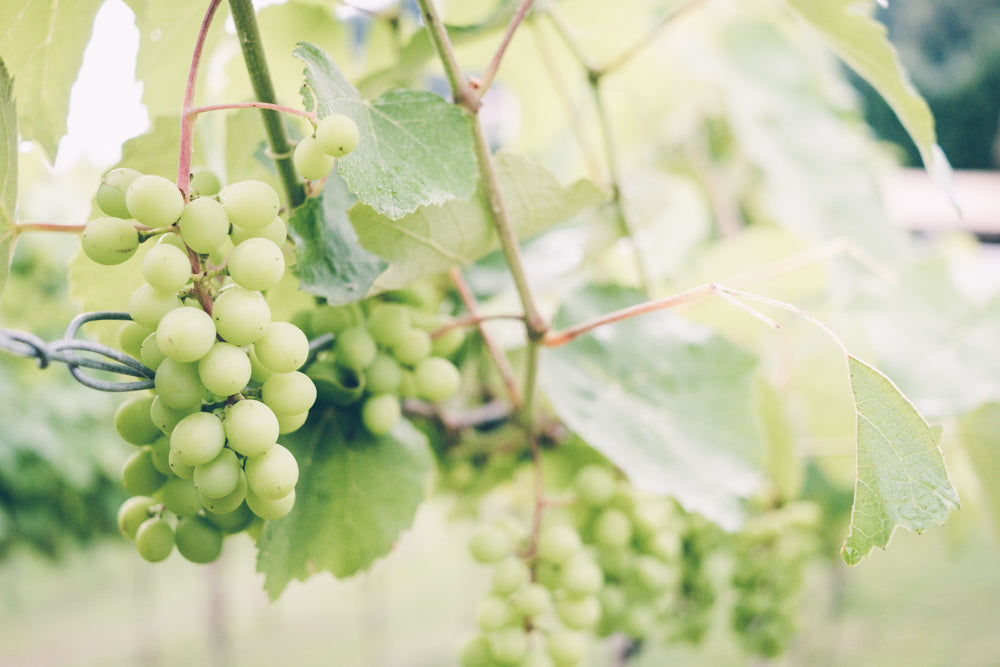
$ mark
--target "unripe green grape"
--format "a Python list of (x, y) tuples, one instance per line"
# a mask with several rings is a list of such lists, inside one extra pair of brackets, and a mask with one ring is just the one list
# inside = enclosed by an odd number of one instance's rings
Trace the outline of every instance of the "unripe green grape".
[(198, 198), (189, 202), (181, 213), (178, 225), (183, 241), (196, 252), (203, 254), (210, 253), (222, 246), (228, 237), (230, 229), (230, 221), (223, 206), (218, 201), (208, 198)]
[(352, 326), (341, 331), (337, 336), (334, 348), (335, 357), (338, 365), (356, 370), (362, 370), (366, 368), (375, 360), (378, 351), (376, 343), (367, 329), (360, 326)]
[(625, 611), (622, 623), (622, 629), (625, 634), (636, 639), (644, 639), (650, 635), (657, 625), (656, 614), (654, 610), (650, 607), (645, 605), (634, 605)]
[(263, 182), (255, 180), (246, 180), (228, 186), (221, 191), (219, 197), (231, 222), (236, 225), (252, 230), (260, 229), (269, 224), (278, 213), (280, 202), (277, 194), (271, 186)]
[(175, 450), (170, 449), (168, 456), (168, 461), (170, 468), (174, 475), (182, 479), (188, 480), (193, 482), (194, 466), (184, 464), (178, 461)]
[(191, 278), (191, 266), (190, 261), (186, 253), (175, 246), (165, 243), (153, 246), (143, 258), (141, 269), (145, 280), (156, 289), (165, 292), (176, 292), (186, 285)]
[(676, 532), (668, 528), (661, 530), (654, 534), (652, 538), (648, 540), (647, 549), (651, 554), (657, 556), (667, 562), (673, 562), (679, 560), (683, 553), (683, 544), (680, 535)]
[(309, 409), (316, 400), (316, 386), (309, 377), (299, 371), (289, 373), (271, 375), (264, 383), (262, 387), (262, 401), (277, 414), (298, 414)]
[(293, 164), (300, 175), (307, 179), (312, 180), (323, 178), (329, 174), (335, 163), (335, 158), (325, 153), (314, 137), (308, 136), (300, 140), (296, 146), (293, 155)]
[(262, 498), (273, 500), (281, 499), (293, 491), (298, 478), (299, 470), (294, 455), (286, 448), (280, 444), (276, 444), (263, 454), (249, 457), (245, 461), (245, 469), (248, 485), (253, 494)]
[(515, 618), (509, 602), (506, 598), (495, 595), (488, 595), (477, 602), (476, 610), (476, 621), (479, 628), (487, 632), (497, 630), (513, 623)]
[(198, 402), (192, 404), (182, 409), (177, 409), (171, 408), (165, 405), (161, 396), (157, 394), (154, 398), (150, 406), (150, 416), (151, 420), (163, 434), (169, 435), (178, 422), (189, 414), (198, 410), (200, 406)]
[(628, 575), (635, 553), (630, 549), (625, 549), (618, 547), (612, 549), (606, 548), (599, 548), (597, 551), (597, 559), (602, 569), (608, 577), (621, 579)]
[(287, 322), (272, 322), (261, 338), (254, 343), (254, 351), (258, 360), (275, 373), (286, 373), (298, 370), (305, 362), (309, 354), (309, 341), (303, 332), (296, 326)]
[(277, 499), (271, 499), (259, 496), (247, 489), (246, 504), (254, 514), (262, 519), (269, 520), (279, 519), (285, 516), (290, 512), (294, 505), (295, 499), (295, 494), (294, 490), (285, 497)]
[(235, 246), (228, 235), (221, 245), (208, 254), (208, 260), (210, 264), (220, 266), (224, 265)]
[(490, 653), (489, 642), (485, 635), (478, 634), (465, 641), (460, 650), (458, 658), (461, 667), (494, 667), (495, 663)]
[(157, 503), (154, 498), (147, 496), (134, 496), (127, 499), (120, 507), (117, 514), (117, 524), (122, 534), (130, 540), (134, 540), (139, 526), (151, 516), (151, 508)]
[(126, 205), (125, 193), (130, 184), (137, 178), (142, 175), (141, 172), (128, 168), (115, 168), (105, 174), (100, 185), (97, 190), (95, 199), (100, 210), (107, 215), (117, 218), (129, 218), (130, 214)]
[(157, 328), (157, 343), (161, 351), (168, 357), (179, 362), (194, 362), (205, 356), (212, 348), (216, 340), (216, 328), (212, 317), (198, 307), (179, 307), (165, 314), (161, 319)]
[(236, 284), (248, 290), (266, 290), (278, 284), (285, 273), (284, 257), (280, 248), (273, 242), (265, 238), (250, 238), (235, 246), (234, 250), (230, 253), (227, 267), (230, 275)]
[[(264, 528), (268, 520), (257, 515), (250, 511), (248, 506), (244, 504), (250, 512), (251, 516), (251, 521), (244, 530), (247, 536), (256, 543), (262, 538)], [(278, 511), (280, 504), (289, 502), (287, 498), (275, 502), (272, 511)], [(287, 505), (286, 512), (291, 510), (292, 505)], [(292, 502), (294, 501), (294, 494), (290, 494)], [(281, 518), (280, 516), (273, 518)]]
[(400, 363), (409, 366), (415, 366), (422, 361), (430, 357), (432, 342), (430, 336), (426, 331), (419, 329), (410, 329), (403, 334), (393, 345), (391, 349), (394, 356)]
[(276, 415), (279, 426), (279, 434), (286, 434), (296, 431), (304, 425), (307, 420), (309, 414), (308, 410), (298, 414), (286, 414)]
[(221, 553), (223, 542), (223, 533), (219, 528), (206, 519), (200, 516), (186, 516), (179, 521), (175, 531), (175, 540), (178, 551), (184, 558), (193, 563), (207, 563), (216, 560)]
[(415, 373), (410, 370), (402, 369), (401, 377), (397, 393), (402, 397), (413, 398), (420, 397), (419, 389), (416, 380)]
[(513, 594), (512, 603), (517, 612), (527, 618), (535, 618), (547, 612), (551, 605), (551, 594), (549, 588), (537, 583), (528, 583)]
[(428, 401), (435, 402), (445, 400), (457, 392), (461, 382), (461, 376), (457, 368), (447, 359), (432, 356), (425, 359), (418, 364), (414, 371), (413, 377), (417, 394)]
[(382, 435), (389, 432), (401, 418), (401, 406), (398, 396), (391, 394), (380, 394), (369, 397), (364, 403), (361, 414), (363, 424), (369, 432), (375, 435)]
[(465, 338), (465, 332), (459, 327), (452, 327), (433, 339), (432, 344), (432, 355), (440, 357), (449, 358), (459, 349), (464, 342)]
[(326, 333), (338, 333), (349, 327), (355, 326), (361, 323), (362, 315), (357, 303), (340, 306), (322, 305), (312, 311), (311, 322), (313, 334), (318, 335)]
[(156, 337), (156, 333), (154, 332), (145, 337), (140, 350), (140, 358), (144, 365), (154, 371), (159, 367), (163, 360), (167, 358), (159, 346)]
[(537, 645), (528, 649), (528, 652), (518, 664), (518, 667), (556, 667), (552, 659), (541, 645)]
[(615, 480), (613, 475), (607, 468), (594, 464), (589, 464), (580, 469), (574, 476), (572, 483), (574, 489), (579, 499), (585, 504), (596, 507), (604, 507), (611, 499), (615, 489)]
[(504, 665), (520, 665), (527, 652), (528, 646), (528, 639), (524, 627), (507, 627), (488, 634), (491, 656), (500, 663)]
[(274, 412), (265, 404), (257, 400), (248, 399), (237, 402), (228, 408), (224, 420), (224, 426), (229, 446), (242, 455), (250, 457), (264, 454), (275, 445), (280, 430), (279, 421)]
[(335, 158), (346, 155), (355, 149), (359, 141), (359, 134), (357, 126), (352, 119), (345, 115), (335, 114), (323, 118), (318, 121), (315, 134), (317, 142), (323, 152)]
[(229, 237), (235, 248), (235, 246), (251, 238), (262, 238), (267, 239), (273, 242), (280, 248), (285, 242), (287, 238), (287, 225), (283, 219), (279, 216), (275, 216), (273, 220), (262, 228), (254, 230), (249, 230), (233, 224)]
[(220, 497), (215, 498), (200, 494), (199, 495), (201, 505), (208, 511), (220, 514), (226, 514), (237, 510), (245, 501), (248, 490), (248, 485), (246, 480), (246, 476), (243, 470), (239, 470), (236, 486), (230, 493)]
[(596, 595), (586, 595), (579, 597), (570, 596), (557, 600), (556, 605), (556, 612), (558, 617), (567, 627), (584, 630), (594, 628), (600, 620), (601, 614), (601, 607)]
[(537, 550), (538, 558), (559, 565), (565, 563), (583, 547), (578, 533), (570, 526), (563, 524), (550, 524), (542, 528), (538, 537)]
[(198, 361), (198, 370), (201, 381), (210, 392), (222, 396), (228, 396), (240, 393), (250, 380), (252, 368), (248, 355), (240, 348), (230, 343), (222, 342), (215, 342), (207, 354)]
[(118, 347), (126, 354), (136, 359), (140, 359), (141, 355), (141, 346), (146, 337), (151, 333), (153, 333), (153, 329), (145, 327), (133, 321), (129, 321), (124, 324), (118, 333)]
[(527, 584), (530, 578), (530, 572), (525, 562), (517, 556), (509, 556), (495, 564), (491, 577), (491, 590), (498, 596), (510, 596)]
[(150, 411), (154, 398), (150, 396), (142, 396), (127, 400), (117, 407), (114, 417), (114, 424), (118, 433), (125, 441), (135, 445), (143, 445), (152, 443), (161, 435), (160, 431), (152, 421)]
[(207, 509), (204, 516), (226, 534), (232, 534), (240, 532), (247, 528), (252, 522), (255, 516), (245, 503), (240, 503), (237, 508), (232, 511), (224, 513), (217, 513)]
[(632, 573), (635, 580), (643, 589), (656, 592), (664, 591), (675, 581), (676, 577), (673, 569), (657, 557), (645, 554), (639, 554), (635, 559), (632, 565)]
[(271, 321), (270, 309), (261, 292), (248, 290), (238, 286), (231, 286), (218, 295), (214, 303), (212, 316), (219, 334), (224, 340), (238, 346), (250, 345), (263, 335)]
[(250, 346), (247, 353), (251, 363), (251, 381), (257, 384), (263, 384), (274, 372), (265, 366), (257, 357), (252, 346)]
[(378, 353), (374, 361), (364, 370), (366, 390), (372, 394), (397, 393), (402, 381), (402, 370), (397, 362), (389, 355)]
[(172, 224), (178, 220), (184, 208), (184, 198), (180, 191), (172, 181), (157, 175), (142, 175), (130, 183), (125, 194), (125, 202), (130, 215), (144, 225), (154, 228), (164, 227)]
[(413, 326), (409, 308), (400, 304), (390, 303), (383, 303), (375, 306), (369, 315), (367, 325), (369, 332), (376, 342), (385, 347), (390, 347), (400, 340)]
[(631, 521), (625, 513), (615, 508), (609, 508), (600, 513), (594, 527), (594, 539), (597, 544), (608, 549), (624, 549), (631, 542), (633, 533)]
[(171, 231), (160, 234), (156, 243), (158, 245), (171, 245), (187, 253), (187, 248), (181, 236), (175, 232)]
[(604, 573), (598, 565), (587, 553), (581, 551), (577, 553), (564, 564), (561, 572), (560, 579), (563, 588), (572, 596), (582, 596), (596, 594), (602, 587), (604, 583)]
[(214, 172), (206, 169), (197, 169), (190, 175), (189, 190), (191, 195), (199, 197), (207, 197), (218, 194), (221, 188), (220, 181)]
[(150, 562), (159, 562), (167, 558), (173, 550), (174, 544), (174, 532), (169, 523), (160, 518), (150, 518), (141, 524), (136, 533), (135, 542), (137, 550), (144, 559)]
[(135, 496), (142, 495), (151, 495), (163, 486), (167, 480), (166, 476), (156, 469), (152, 461), (151, 452), (146, 446), (139, 450), (134, 452), (124, 463), (121, 474), (122, 485), (128, 493)]
[(225, 433), (222, 421), (212, 413), (202, 412), (195, 412), (185, 417), (176, 425), (171, 434), (171, 455), (180, 464), (191, 466), (199, 466), (213, 460), (218, 455), (225, 443)]
[(169, 479), (175, 477), (169, 463), (169, 438), (165, 436), (161, 435), (156, 441), (149, 446), (151, 459), (155, 468)]
[(102, 217), (89, 222), (84, 229), (81, 239), (82, 247), (88, 258), (101, 265), (118, 265), (133, 256), (139, 245), (139, 239), (137, 231), (131, 222), (116, 217)]
[(501, 527), (491, 524), (478, 527), (470, 540), (469, 547), (470, 552), (474, 559), (482, 563), (492, 563), (498, 561), (511, 554), (514, 548), (513, 541), (508, 533)]
[(193, 482), (175, 476), (168, 480), (160, 491), (160, 495), (165, 509), (179, 517), (184, 517), (197, 514), (201, 508), (200, 496)]
[(629, 599), (622, 587), (614, 585), (605, 585), (597, 594), (602, 609), (601, 620), (597, 631), (599, 635), (606, 636), (618, 630), (618, 626), (622, 623), (629, 606)]
[(581, 663), (586, 656), (589, 642), (586, 634), (575, 630), (556, 629), (549, 631), (547, 638), (547, 652), (558, 667), (573, 667)]
[(128, 305), (128, 311), (133, 321), (150, 330), (156, 330), (160, 321), (165, 314), (181, 306), (181, 302), (174, 292), (164, 292), (157, 290), (150, 285), (144, 283), (131, 296)]
[(208, 462), (195, 467), (193, 481), (201, 496), (212, 498), (220, 498), (228, 495), (237, 489), (241, 471), (240, 463), (234, 451), (228, 448), (223, 448), (215, 458)]

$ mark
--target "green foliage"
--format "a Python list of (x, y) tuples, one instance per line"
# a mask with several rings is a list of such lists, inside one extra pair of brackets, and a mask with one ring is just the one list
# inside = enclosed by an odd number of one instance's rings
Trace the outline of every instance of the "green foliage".
[(14, 102), (12, 80), (1, 58), (0, 61), (0, 296), (2, 294), (7, 281), (14, 243), (15, 206), (17, 201), (18, 173), (18, 132), (16, 107)]

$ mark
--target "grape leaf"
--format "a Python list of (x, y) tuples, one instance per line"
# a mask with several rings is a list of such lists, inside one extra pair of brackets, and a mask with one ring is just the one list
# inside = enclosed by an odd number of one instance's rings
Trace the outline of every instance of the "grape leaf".
[(303, 580), (317, 571), (328, 571), (337, 577), (345, 577), (365, 569), (376, 559), (388, 553), (401, 533), (411, 525), (418, 507), (425, 497), (434, 462), (427, 438), (404, 419), (386, 436), (372, 436), (348, 412), (331, 412), (318, 415), (298, 431), (285, 437), (285, 444), (295, 455), (300, 467), (295, 506), (290, 514), (281, 520), (269, 522), (259, 542), (258, 571), (265, 575), (265, 588), (272, 600), (277, 598), (292, 579)]
[(85, 48), (90, 38), (95, 16), (103, 0), (78, 0), (70, 3), (57, 0), (4, 0), (0, 5), (0, 52), (11, 74), (17, 80), (17, 95), (20, 114), (20, 131), (23, 138), (38, 142), (51, 159), (55, 158), (59, 140), (65, 133), (71, 87), (77, 77)]
[[(377, 287), (384, 289), (401, 288), (422, 277), (476, 261), (500, 246), (489, 204), (481, 190), (474, 198), (464, 201), (453, 201), (441, 206), (422, 207), (412, 214), (394, 221), (360, 202), (350, 209), (349, 214), (362, 246), (388, 261), (391, 267), (376, 282)], [(521, 156), (500, 153), (496, 160), (496, 171), (504, 201), (515, 232), (522, 239), (538, 233), (606, 199), (606, 194), (591, 182), (581, 179), (567, 187), (562, 185), (541, 165)]]
[(0, 296), (3, 291), (9, 275), (10, 261), (14, 249), (18, 175), (18, 138), (17, 113), (13, 93), (13, 83), (4, 63), (0, 59)]
[(959, 506), (958, 495), (950, 480), (939, 448), (940, 430), (931, 427), (887, 377), (858, 359), (848, 356), (851, 386), (857, 413), (857, 478), (850, 530), (842, 549), (842, 556), (847, 564), (855, 565), (876, 547), (885, 548), (897, 525), (918, 532), (935, 523), (943, 522), (951, 510)]
[(391, 219), (398, 219), (424, 205), (441, 204), (453, 199), (468, 199), (475, 191), (478, 174), (474, 155), (470, 122), (462, 111), (431, 92), (404, 90), (390, 91), (371, 102), (365, 101), (325, 53), (311, 44), (301, 43), (293, 53), (305, 63), (305, 80), (317, 105), (317, 113), (321, 117), (336, 113), (347, 115), (356, 122), (360, 135), (359, 144), (352, 153), (338, 161), (339, 173), (359, 199)]
[(296, 261), (293, 269), (302, 290), (326, 298), (330, 303), (338, 305), (359, 300), (366, 295), (377, 277), (385, 270), (388, 264), (359, 245), (356, 234), (347, 217), (347, 209), (352, 200), (344, 182), (334, 173), (327, 178), (321, 197), (309, 198), (292, 216), (289, 222), (289, 232), (296, 244)]
[(839, 57), (875, 88), (893, 110), (917, 147), (927, 170), (941, 187), (950, 194), (950, 167), (944, 154), (936, 142), (934, 119), (926, 102), (915, 89), (899, 61), (895, 50), (888, 40), (885, 27), (866, 13), (867, 7), (858, 7), (858, 0), (785, 0), (787, 5), (818, 32)]
[[(556, 414), (574, 433), (617, 465), (638, 488), (676, 498), (687, 510), (700, 513), (727, 529), (737, 529), (743, 515), (739, 501), (759, 489), (766, 447), (758, 414), (754, 376), (756, 359), (707, 329), (666, 312), (656, 312), (610, 325), (546, 353), (544, 361), (543, 388)], [(642, 301), (640, 294), (616, 287), (591, 287), (576, 295), (564, 305), (556, 319), (559, 327)]]

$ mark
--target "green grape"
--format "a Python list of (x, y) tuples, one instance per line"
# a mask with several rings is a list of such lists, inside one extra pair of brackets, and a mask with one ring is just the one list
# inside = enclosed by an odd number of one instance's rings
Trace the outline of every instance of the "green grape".
[(135, 445), (143, 445), (152, 443), (161, 435), (160, 431), (152, 421), (150, 415), (150, 410), (155, 397), (143, 396), (130, 399), (119, 405), (114, 416), (114, 424), (118, 433), (125, 441)]
[(190, 516), (198, 513), (202, 506), (199, 494), (193, 481), (174, 476), (168, 481), (159, 492), (165, 509), (180, 517)]
[(335, 158), (323, 151), (315, 137), (307, 136), (300, 140), (296, 146), (293, 155), (293, 163), (297, 171), (305, 178), (311, 180), (321, 179), (329, 174), (335, 163)]
[(131, 222), (116, 217), (102, 217), (89, 222), (83, 232), (81, 239), (82, 247), (88, 258), (101, 265), (116, 265), (122, 263), (134, 255), (139, 245), (139, 237), (137, 231)]
[(184, 464), (178, 461), (176, 452), (174, 449), (170, 449), (168, 456), (168, 463), (170, 468), (174, 475), (182, 479), (188, 480), (193, 482), (194, 466)]
[(367, 324), (369, 332), (376, 342), (382, 346), (389, 347), (398, 342), (412, 327), (412, 322), (410, 309), (403, 305), (392, 303), (383, 303), (375, 306), (369, 315)]
[(257, 359), (269, 369), (276, 373), (288, 373), (298, 370), (305, 362), (309, 353), (309, 342), (305, 334), (296, 326), (287, 322), (273, 322), (266, 330), (261, 338), (254, 343), (254, 351)]
[(183, 418), (175, 427), (170, 435), (171, 443), (171, 457), (181, 464), (189, 466), (199, 466), (213, 460), (218, 455), (225, 443), (225, 432), (221, 420), (212, 413), (202, 412), (195, 412)]
[(252, 346), (247, 351), (251, 364), (251, 381), (257, 384), (263, 384), (274, 372), (267, 368), (257, 357)]
[(169, 312), (180, 307), (181, 303), (175, 293), (158, 291), (150, 285), (144, 283), (131, 296), (128, 305), (128, 311), (133, 321), (150, 330), (156, 330), (159, 323), (163, 316)]
[(203, 517), (199, 516), (188, 516), (183, 518), (178, 522), (175, 532), (175, 540), (178, 551), (184, 558), (193, 563), (208, 563), (216, 560), (221, 554), (223, 542), (223, 533), (219, 528)]
[(271, 321), (270, 309), (261, 292), (248, 290), (238, 286), (231, 286), (219, 294), (214, 303), (212, 315), (219, 335), (226, 341), (238, 346), (250, 345), (263, 335)]
[(516, 556), (509, 556), (495, 564), (491, 577), (491, 589), (496, 595), (509, 596), (513, 594), (529, 582), (530, 572), (525, 562)]
[(210, 264), (221, 266), (225, 265), (231, 253), (236, 246), (228, 235), (220, 246), (208, 254), (208, 260)]
[(150, 518), (141, 524), (136, 533), (135, 542), (137, 549), (142, 557), (149, 562), (159, 562), (166, 559), (172, 551), (174, 546), (174, 532), (169, 523), (161, 518)]
[(261, 229), (271, 222), (278, 213), (280, 205), (279, 197), (271, 186), (263, 182), (255, 180), (247, 180), (226, 186), (220, 193), (219, 197), (231, 222), (235, 225), (251, 230)]
[(237, 402), (228, 408), (224, 420), (224, 427), (229, 446), (240, 454), (248, 457), (257, 456), (265, 453), (273, 447), (277, 440), (280, 430), (279, 420), (268, 406), (258, 400), (246, 399)]
[(487, 632), (500, 629), (514, 622), (515, 618), (510, 604), (506, 598), (495, 595), (488, 595), (477, 602), (476, 613), (476, 621), (479, 628)]
[(549, 588), (537, 583), (529, 583), (522, 587), (512, 595), (512, 603), (515, 609), (523, 616), (527, 618), (534, 618), (540, 616), (548, 611), (551, 605), (551, 594)]
[(581, 663), (586, 656), (589, 642), (586, 634), (575, 630), (557, 629), (547, 632), (547, 652), (557, 667), (573, 667)]
[(338, 333), (349, 327), (360, 324), (362, 317), (360, 309), (356, 303), (342, 306), (321, 305), (312, 312), (310, 319), (314, 336), (325, 333)]
[(190, 408), (200, 403), (205, 391), (198, 374), (197, 364), (179, 362), (169, 358), (163, 360), (156, 370), (154, 382), (156, 392), (164, 407), (182, 411)]
[(609, 585), (602, 588), (597, 595), (602, 609), (601, 620), (598, 630), (599, 635), (606, 636), (616, 631), (622, 622), (629, 607), (628, 596), (620, 586)]
[(207, 197), (218, 194), (221, 188), (220, 181), (213, 171), (203, 169), (197, 169), (190, 175), (189, 190), (192, 197)]
[[(224, 513), (216, 513), (206, 508), (205, 517), (227, 534), (234, 534), (245, 530), (252, 522), (255, 516), (245, 503), (240, 503), (236, 509), (232, 511)], [(244, 478), (244, 491), (245, 489), (245, 476)]]
[(586, 595), (581, 597), (569, 596), (556, 601), (556, 612), (558, 617), (567, 627), (577, 629), (590, 629), (595, 627), (601, 618), (601, 607), (596, 595)]
[(375, 360), (378, 351), (376, 343), (367, 329), (360, 326), (352, 326), (341, 331), (337, 336), (334, 348), (334, 353), (338, 365), (356, 370), (362, 370), (366, 368)]
[(124, 324), (118, 334), (118, 346), (123, 352), (136, 359), (141, 358), (141, 346), (146, 337), (154, 331), (133, 321), (129, 321)]
[(134, 540), (139, 526), (149, 518), (152, 513), (151, 508), (157, 503), (154, 498), (146, 496), (134, 496), (127, 499), (120, 507), (117, 514), (117, 524), (122, 534), (130, 540)]
[(287, 224), (280, 216), (276, 216), (272, 221), (262, 228), (254, 230), (248, 230), (235, 225), (231, 229), (229, 237), (232, 243), (236, 246), (250, 238), (263, 238), (271, 241), (281, 248), (287, 239)]
[(631, 521), (625, 513), (615, 508), (610, 508), (601, 512), (596, 521), (594, 528), (594, 539), (597, 544), (610, 550), (625, 549), (631, 542), (633, 533)]
[(636, 639), (644, 639), (648, 637), (656, 627), (657, 623), (655, 611), (647, 605), (633, 605), (625, 612), (622, 624), (622, 628), (627, 635)]
[(240, 462), (233, 450), (228, 448), (223, 448), (215, 458), (208, 462), (195, 467), (193, 481), (201, 497), (220, 498), (233, 493), (237, 488), (241, 472)]
[(426, 331), (419, 329), (410, 329), (403, 334), (393, 345), (391, 349), (394, 356), (400, 363), (409, 366), (415, 366), (422, 361), (430, 357), (432, 342), (430, 336)]
[(248, 490), (248, 486), (245, 473), (241, 470), (239, 470), (236, 486), (229, 494), (216, 498), (210, 497), (200, 493), (199, 497), (201, 505), (207, 510), (219, 514), (226, 514), (237, 510), (244, 502), (246, 498)]
[(453, 356), (465, 341), (465, 332), (459, 327), (453, 327), (433, 338), (432, 345), (432, 355), (447, 358)]
[(179, 234), (171, 231), (160, 234), (157, 241), (157, 245), (171, 245), (187, 253), (187, 247)]
[(173, 245), (165, 243), (153, 246), (143, 258), (141, 270), (146, 281), (156, 289), (165, 292), (176, 292), (186, 285), (191, 277), (191, 263), (186, 253)]
[(250, 238), (236, 245), (230, 254), (227, 267), (231, 277), (236, 284), (248, 290), (266, 290), (278, 284), (285, 272), (284, 256), (278, 245), (266, 238)]
[(158, 395), (154, 397), (150, 407), (150, 416), (151, 420), (163, 434), (169, 435), (178, 422), (189, 414), (199, 409), (199, 403), (195, 403), (182, 409), (177, 409), (171, 408), (165, 405), (161, 396)]
[(648, 542), (647, 549), (652, 555), (657, 556), (665, 561), (670, 562), (678, 560), (682, 557), (683, 545), (680, 536), (672, 530), (668, 529), (658, 531)]
[(298, 478), (299, 470), (294, 455), (286, 448), (280, 444), (276, 444), (263, 454), (246, 458), (245, 469), (248, 485), (253, 494), (262, 498), (273, 500), (281, 499), (293, 491)]
[(461, 380), (461, 376), (457, 368), (449, 361), (440, 357), (431, 357), (425, 359), (418, 364), (414, 371), (413, 377), (417, 394), (428, 401), (435, 402), (444, 400), (457, 393)]
[(528, 649), (528, 653), (523, 657), (525, 658), (518, 663), (518, 667), (556, 667), (552, 659), (541, 645), (537, 645)]
[(657, 557), (646, 554), (639, 554), (635, 559), (632, 565), (632, 575), (642, 589), (657, 592), (665, 591), (676, 581), (675, 571)]
[(572, 484), (577, 496), (583, 503), (595, 507), (602, 507), (608, 504), (614, 494), (615, 486), (615, 480), (613, 474), (607, 469), (594, 463), (583, 467), (574, 476)]
[(490, 653), (489, 641), (485, 636), (480, 634), (469, 638), (462, 646), (458, 656), (461, 667), (494, 667), (495, 663)]
[(346, 155), (355, 149), (359, 141), (359, 134), (357, 126), (352, 119), (344, 115), (337, 114), (325, 117), (318, 121), (315, 134), (317, 142), (324, 153), (336, 158)]
[(520, 665), (528, 650), (528, 638), (524, 627), (507, 627), (493, 632), (488, 635), (491, 656), (502, 665)]
[(364, 370), (365, 380), (365, 387), (368, 392), (374, 394), (397, 393), (402, 381), (402, 370), (397, 362), (389, 355), (378, 353), (374, 361)]
[(414, 398), (420, 396), (418, 387), (416, 381), (416, 377), (413, 371), (402, 369), (401, 377), (397, 393), (402, 397), (409, 397)]
[(167, 478), (153, 464), (151, 452), (147, 446), (134, 452), (126, 461), (122, 469), (121, 478), (123, 486), (128, 493), (135, 496), (146, 495), (151, 495), (165, 484)]
[(178, 220), (184, 208), (184, 197), (174, 183), (163, 177), (155, 175), (141, 175), (130, 183), (125, 194), (125, 202), (130, 215), (144, 225), (154, 228), (169, 226)]
[(308, 410), (304, 412), (290, 415), (286, 414), (276, 415), (279, 426), (279, 434), (286, 434), (296, 431), (304, 425), (307, 420), (309, 414)]
[(388, 433), (401, 418), (401, 406), (398, 396), (391, 394), (380, 394), (369, 397), (363, 404), (361, 414), (363, 424), (370, 433), (380, 435)]
[(539, 558), (554, 564), (560, 565), (567, 562), (583, 547), (579, 534), (570, 526), (563, 524), (550, 524), (543, 527), (538, 537), (537, 552)]
[(130, 184), (142, 174), (134, 169), (126, 168), (115, 168), (105, 174), (100, 185), (97, 190), (95, 199), (98, 206), (106, 215), (118, 218), (129, 218), (130, 214), (126, 205), (125, 193)]
[(191, 201), (186, 205), (180, 217), (178, 225), (184, 242), (193, 250), (202, 254), (211, 253), (220, 247), (227, 240), (230, 229), (230, 221), (223, 206), (218, 201), (208, 198), (199, 198)]
[(222, 396), (229, 396), (240, 393), (250, 380), (252, 369), (249, 357), (241, 348), (226, 342), (215, 342), (207, 354), (198, 361), (198, 370), (201, 381), (208, 390), (214, 394)]
[(174, 476), (169, 464), (169, 438), (161, 434), (157, 440), (149, 446), (152, 460), (154, 467), (161, 473), (169, 478)]
[(166, 357), (166, 356), (160, 348), (158, 344), (155, 331), (145, 338), (140, 349), (140, 358), (144, 365), (155, 371)]
[(474, 559), (482, 563), (491, 563), (499, 561), (512, 553), (514, 549), (514, 544), (510, 534), (498, 525), (484, 525), (478, 527), (471, 539), (469, 545), (470, 552)]
[(161, 351), (168, 357), (179, 362), (194, 362), (205, 356), (212, 348), (216, 339), (216, 329), (212, 317), (198, 307), (179, 307), (165, 314), (161, 319), (157, 328), (157, 343)]
[(277, 499), (271, 499), (258, 496), (248, 488), (246, 498), (246, 504), (255, 515), (266, 520), (273, 520), (281, 518), (285, 516), (290, 512), (294, 505), (295, 499), (295, 494), (294, 490), (285, 497)]
[(581, 551), (572, 556), (563, 566), (560, 575), (560, 580), (563, 588), (572, 596), (583, 596), (596, 594), (602, 587), (604, 583), (604, 573), (586, 552)]
[(317, 394), (315, 385), (309, 377), (299, 371), (290, 373), (274, 374), (267, 378), (262, 387), (262, 401), (277, 414), (298, 414), (309, 409), (315, 401)]

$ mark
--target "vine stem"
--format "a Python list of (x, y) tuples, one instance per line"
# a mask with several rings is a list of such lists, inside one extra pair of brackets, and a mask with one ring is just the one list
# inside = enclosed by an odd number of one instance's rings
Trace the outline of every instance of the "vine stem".
[[(509, 320), (524, 321), (524, 316), (520, 314), (499, 314), (487, 315), (471, 314), (472, 310), (470, 308), (470, 314), (462, 317), (458, 317), (434, 330), (430, 335), (432, 340), (441, 336), (452, 329), (474, 325), (478, 326), (488, 321), (503, 320)], [(465, 303), (468, 310), (470, 303)]]
[(221, 110), (247, 108), (255, 108), (266, 109), (296, 115), (307, 119), (315, 124), (317, 120), (317, 113), (289, 107), (284, 105), (261, 102), (243, 102), (241, 103), (234, 103), (211, 105), (191, 108), (188, 112), (189, 115), (196, 116), (202, 113)]
[(476, 90), (478, 99), (482, 99), (492, 84), (499, 69), (500, 64), (514, 34), (517, 29), (527, 15), (531, 8), (534, 0), (522, 0), (511, 21), (508, 25), (500, 44), (483, 75), (473, 86)]
[(193, 153), (193, 136), (195, 116), (190, 113), (193, 106), (198, 70), (208, 31), (221, 0), (211, 0), (202, 21), (196, 41), (188, 74), (181, 115), (181, 131), (177, 178), (176, 183), (187, 201), (190, 185), (191, 165)]
[[(42, 222), (14, 222), (14, 230), (16, 234), (28, 232), (55, 232), (79, 234), (83, 232), (88, 223), (78, 224), (69, 224)], [(145, 231), (145, 225), (137, 228)]]

